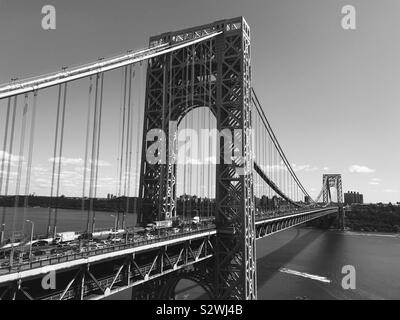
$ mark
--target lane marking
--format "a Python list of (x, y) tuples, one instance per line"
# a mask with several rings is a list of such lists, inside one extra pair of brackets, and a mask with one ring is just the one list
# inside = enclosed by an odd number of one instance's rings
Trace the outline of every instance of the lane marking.
[(326, 283), (331, 283), (331, 280), (325, 277), (311, 274), (290, 269), (286, 268), (283, 268), (279, 270), (281, 272), (294, 275), (319, 281)]
[(378, 234), (372, 233), (361, 233), (355, 232), (347, 231), (342, 234), (346, 235), (355, 236), (360, 236), (377, 237), (385, 237), (396, 238), (400, 238), (400, 234), (382, 234), (376, 233)]

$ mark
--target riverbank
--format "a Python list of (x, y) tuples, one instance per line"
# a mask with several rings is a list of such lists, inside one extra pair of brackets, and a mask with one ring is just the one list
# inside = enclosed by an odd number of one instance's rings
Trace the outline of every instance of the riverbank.
[(378, 204), (360, 205), (351, 205), (351, 210), (346, 211), (345, 225), (352, 231), (359, 232), (377, 232), (396, 233), (400, 233), (400, 205), (384, 204)]

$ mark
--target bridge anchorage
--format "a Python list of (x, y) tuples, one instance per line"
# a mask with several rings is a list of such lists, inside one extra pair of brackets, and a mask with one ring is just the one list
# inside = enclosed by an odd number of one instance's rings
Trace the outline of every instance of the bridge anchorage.
[[(321, 217), (343, 211), (342, 183), (340, 175), (324, 175), (321, 193), (315, 201), (311, 199), (285, 155), (271, 127), (251, 82), (251, 46), (250, 29), (243, 16), (192, 28), (151, 37), (148, 48), (61, 72), (0, 87), (0, 100), (7, 99), (9, 108), (19, 95), (24, 95), (27, 107), (29, 103), (28, 95), (33, 94), (34, 107), (42, 89), (54, 86), (59, 86), (59, 108), (66, 109), (67, 83), (81, 79), (90, 79), (89, 102), (94, 84), (94, 114), (90, 190), (96, 185), (100, 139), (101, 115), (103, 104), (103, 82), (111, 70), (122, 70), (123, 78), (124, 113), (131, 96), (133, 68), (140, 63), (147, 62), (146, 84), (142, 144), (138, 143), (141, 153), (140, 180), (137, 185), (139, 204), (139, 222), (145, 231), (137, 231), (123, 227), (121, 235), (113, 235), (115, 241), (99, 248), (89, 241), (95, 235), (95, 217), (96, 191), (90, 192), (88, 198), (83, 197), (83, 207), (89, 202), (87, 230), (80, 234), (82, 242), (87, 240), (87, 250), (80, 250), (81, 244), (70, 242), (69, 254), (53, 255), (48, 247), (48, 256), (41, 259), (14, 259), (14, 255), (22, 248), (0, 249), (0, 263), (3, 255), (10, 259), (10, 264), (0, 265), (0, 299), (45, 299), (54, 300), (77, 299), (99, 299), (133, 288), (132, 299), (174, 299), (179, 279), (187, 279), (199, 284), (212, 299), (257, 299), (256, 240)], [(188, 195), (179, 188), (178, 149), (179, 135), (177, 127), (186, 121), (188, 114), (206, 108), (215, 121), (217, 133), (215, 173), (207, 184), (212, 185), (215, 192), (196, 192)], [(54, 272), (57, 288), (43, 289), (43, 278), (51, 277)], [(126, 133), (126, 146), (132, 138), (127, 128), (122, 130), (122, 137)], [(130, 211), (122, 205), (117, 208), (124, 218)], [(185, 176), (190, 184), (202, 184), (190, 175)], [(330, 191), (332, 187), (336, 188), (337, 202), (333, 202)], [(129, 206), (129, 192), (120, 199)], [(127, 169), (129, 150), (127, 146), (125, 165)], [(27, 247), (27, 242), (21, 241), (19, 247)], [(183, 216), (189, 210), (189, 220)], [(52, 231), (56, 235), (56, 222)], [(323, 194), (323, 203), (318, 202)]]

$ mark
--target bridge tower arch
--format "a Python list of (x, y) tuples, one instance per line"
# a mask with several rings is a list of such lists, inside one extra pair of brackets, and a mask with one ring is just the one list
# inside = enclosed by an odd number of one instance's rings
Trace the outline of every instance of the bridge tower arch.
[(330, 191), (332, 187), (336, 189), (337, 197), (337, 203), (339, 204), (343, 204), (342, 180), (342, 178), (340, 174), (324, 174), (323, 177), (323, 202), (326, 203), (332, 202), (331, 191)]
[[(175, 32), (171, 32), (150, 38), (150, 45), (165, 43), (177, 43), (203, 36), (208, 33), (219, 32), (217, 36), (154, 58), (149, 59), (147, 74), (140, 190), (141, 202), (139, 220), (144, 223), (157, 220), (168, 220), (176, 216), (176, 154), (177, 136), (173, 129), (172, 122), (178, 122), (191, 110), (197, 106), (208, 106), (215, 115), (219, 132), (229, 130), (232, 134), (239, 135), (236, 145), (218, 143), (216, 174), (216, 211), (215, 215), (217, 231), (216, 252), (214, 267), (214, 296), (223, 299), (257, 299), (256, 278), (255, 227), (255, 216), (252, 169), (253, 165), (253, 158), (251, 124), (251, 71), (250, 28), (243, 17), (218, 22)], [(152, 130), (160, 130), (166, 134), (157, 141), (165, 145), (165, 162), (150, 163), (146, 158), (147, 152), (156, 140), (146, 138), (147, 133)], [(225, 159), (226, 147), (233, 157), (238, 152), (242, 157), (229, 162)]]
[(323, 177), (323, 202), (327, 204), (332, 202), (331, 188), (335, 188), (337, 195), (337, 203), (339, 207), (338, 214), (338, 219), (339, 229), (344, 230), (345, 228), (345, 212), (343, 206), (343, 201), (342, 182), (342, 178), (340, 174), (324, 174)]

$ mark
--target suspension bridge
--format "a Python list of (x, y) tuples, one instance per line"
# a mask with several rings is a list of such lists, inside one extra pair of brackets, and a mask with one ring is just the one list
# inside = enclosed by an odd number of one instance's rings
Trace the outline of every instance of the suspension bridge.
[[(258, 98), (251, 80), (251, 42), (250, 29), (243, 16), (151, 37), (148, 47), (76, 67), (64, 67), (58, 72), (24, 80), (15, 79), (0, 88), (1, 133), (3, 140), (0, 177), (1, 210), (0, 299), (44, 299), (49, 300), (100, 299), (132, 287), (132, 299), (175, 299), (175, 287), (182, 278), (197, 282), (213, 299), (257, 299), (256, 240), (327, 215), (336, 214), (343, 219), (342, 183), (340, 174), (323, 175), (320, 195), (314, 200), (299, 180), (271, 127), (264, 110), (268, 110)], [(65, 161), (66, 123), (73, 103), (86, 104), (86, 124), (81, 141), (73, 142), (83, 146), (81, 178), (79, 203), (81, 230), (73, 230), (77, 236), (60, 245), (60, 233), (57, 228), (63, 219), (61, 215)], [(52, 145), (49, 193), (44, 235), (33, 234), (34, 221), (29, 216), (32, 191), (35, 187), (33, 159), (38, 145)], [(113, 181), (115, 196), (106, 201), (101, 193), (102, 155), (111, 151), (101, 147), (111, 131), (116, 132), (115, 177)], [(103, 202), (125, 216), (137, 214), (137, 222), (129, 226), (124, 219), (121, 230), (117, 221), (106, 240), (100, 241), (95, 235), (108, 233), (95, 227)], [(38, 139), (39, 121), (37, 114), (43, 104), (53, 104), (56, 111), (54, 132), (46, 132), (47, 141)], [(117, 114), (119, 123), (110, 124), (109, 114)], [(331, 188), (336, 189), (337, 199), (332, 199)], [(25, 227), (26, 220), (32, 224), (32, 230)], [(32, 246), (41, 239), (42, 247)]]

